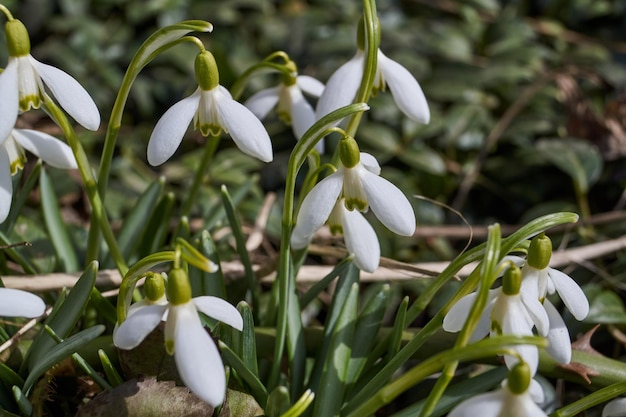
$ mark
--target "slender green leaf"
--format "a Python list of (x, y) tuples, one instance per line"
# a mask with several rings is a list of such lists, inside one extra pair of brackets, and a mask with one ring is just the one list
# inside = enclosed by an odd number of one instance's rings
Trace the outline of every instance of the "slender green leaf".
[(112, 387), (116, 387), (124, 382), (123, 378), (121, 377), (111, 362), (107, 354), (103, 349), (99, 349), (98, 354), (106, 376), (109, 382)]
[(266, 406), (264, 410), (267, 417), (279, 417), (289, 409), (291, 404), (289, 392), (287, 388), (283, 386), (279, 386), (270, 392)]
[(243, 380), (247, 383), (250, 388), (250, 392), (259, 404), (267, 404), (268, 395), (267, 390), (256, 375), (247, 367), (232, 349), (220, 340), (218, 344), (223, 356), (225, 362), (235, 370)]
[(317, 400), (314, 404), (313, 417), (325, 417), (338, 415), (343, 401), (343, 395), (346, 387), (348, 372), (348, 368), (352, 351), (354, 331), (356, 325), (359, 287), (358, 283), (353, 283), (343, 305), (331, 338), (328, 355), (325, 359), (324, 368), (317, 393)]
[(9, 367), (2, 362), (0, 362), (0, 379), (3, 383), (9, 387), (14, 386), (12, 385), (22, 386), (24, 382), (22, 378), (14, 371)]
[(76, 255), (76, 251), (69, 235), (66, 224), (62, 218), (58, 204), (58, 199), (54, 190), (51, 179), (48, 176), (45, 168), (41, 168), (40, 185), (43, 215), (49, 234), (51, 241), (61, 265), (62, 270), (67, 271), (75, 271), (79, 270), (79, 263)]
[(27, 178), (17, 192), (13, 196), (13, 200), (9, 214), (6, 220), (2, 223), (1, 228), (2, 231), (7, 233), (12, 230), (18, 217), (22, 213), (22, 209), (39, 179), (42, 166), (41, 159), (34, 166)]
[(300, 305), (303, 309), (312, 301), (319, 296), (322, 291), (327, 288), (330, 283), (338, 276), (344, 273), (349, 266), (351, 265), (352, 261), (352, 257), (347, 257), (338, 263), (333, 269), (333, 270), (324, 277), (309, 288), (300, 298)]
[[(27, 377), (23, 387), (23, 392), (28, 393), (31, 388), (41, 375), (53, 366), (69, 356), (104, 332), (105, 326), (101, 325), (97, 325), (86, 329), (68, 338), (59, 344), (53, 346), (47, 351), (45, 356), (32, 367)], [(53, 342), (55, 340), (48, 335)]]
[(23, 392), (18, 386), (13, 386), (12, 389), (15, 399), (20, 410), (24, 415), (28, 416), (32, 415), (33, 407), (31, 403)]
[[(97, 277), (98, 265), (97, 261), (93, 261), (87, 267), (84, 272), (71, 290), (63, 303), (56, 308), (45, 323), (61, 338), (66, 338), (70, 333), (82, 315), (89, 299)], [(31, 371), (43, 361), (47, 361), (51, 348), (57, 344), (47, 332), (43, 331), (35, 338), (28, 353), (28, 366)]]
[(241, 335), (241, 347), (240, 356), (245, 366), (258, 377), (258, 368), (256, 346), (256, 338), (254, 328), (254, 318), (251, 310), (248, 304), (243, 301), (236, 306), (243, 318), (243, 330), (240, 332), (236, 331)]

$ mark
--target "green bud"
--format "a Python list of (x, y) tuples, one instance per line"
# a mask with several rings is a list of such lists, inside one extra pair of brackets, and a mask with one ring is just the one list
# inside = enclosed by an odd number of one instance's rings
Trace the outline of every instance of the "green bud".
[(167, 293), (170, 304), (177, 305), (188, 303), (191, 299), (191, 287), (189, 282), (187, 273), (182, 268), (174, 268), (168, 273), (167, 289)]
[(527, 259), (528, 265), (538, 270), (542, 270), (548, 267), (552, 253), (552, 243), (549, 237), (542, 233), (541, 234), (532, 239), (528, 251), (528, 255)]
[(15, 20), (8, 21), (5, 26), (5, 32), (9, 54), (9, 56), (14, 57), (24, 56), (30, 54), (31, 48), (29, 35), (27, 29), (21, 21), (14, 19)]
[(165, 292), (165, 281), (162, 275), (158, 273), (154, 273), (150, 272), (146, 277), (144, 285), (144, 291), (147, 299), (154, 302), (162, 298)]
[(196, 81), (202, 90), (209, 91), (213, 89), (219, 85), (219, 74), (214, 56), (211, 52), (204, 50), (197, 55), (194, 65)]
[(347, 168), (352, 168), (357, 165), (360, 161), (360, 151), (357, 143), (355, 139), (350, 136), (345, 135), (340, 141), (338, 146), (340, 159), (343, 165)]
[(513, 265), (507, 269), (504, 274), (502, 284), (502, 289), (503, 293), (510, 296), (519, 294), (520, 289), (521, 285), (522, 276), (521, 269), (517, 265)]
[(519, 395), (525, 393), (528, 389), (532, 378), (531, 375), (530, 369), (525, 362), (520, 362), (513, 367), (510, 371), (507, 378), (507, 385), (509, 390), (513, 393)]

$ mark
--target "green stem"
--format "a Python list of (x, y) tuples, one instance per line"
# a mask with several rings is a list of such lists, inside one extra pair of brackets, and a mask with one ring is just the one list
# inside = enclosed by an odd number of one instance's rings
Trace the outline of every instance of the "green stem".
[(86, 154), (75, 133), (74, 129), (61, 109), (46, 95), (44, 98), (45, 105), (51, 116), (61, 128), (76, 159), (79, 171), (87, 193), (93, 212), (94, 223), (98, 225), (109, 248), (110, 253), (121, 275), (124, 276), (128, 270), (125, 260), (115, 238), (106, 214), (103, 202), (99, 194), (96, 180), (93, 174)]
[(496, 338), (486, 339), (480, 342), (461, 348), (455, 348), (438, 354), (426, 360), (405, 373), (394, 381), (381, 389), (354, 410), (348, 414), (341, 414), (347, 417), (356, 417), (373, 415), (378, 409), (394, 400), (401, 394), (440, 369), (448, 363), (452, 362), (469, 361), (504, 354), (516, 356), (516, 352), (509, 347), (513, 344), (533, 344), (545, 348), (547, 341), (533, 336), (501, 336)]
[[(200, 49), (204, 49), (202, 43), (196, 38), (187, 36), (170, 39), (169, 35), (176, 31), (183, 34), (193, 31), (212, 31), (212, 26), (209, 22), (193, 21), (187, 21), (179, 24), (166, 27), (156, 32), (145, 41), (134, 56), (125, 74), (114, 103), (108, 125), (98, 173), (98, 191), (104, 200), (114, 152), (121, 125), (122, 118), (132, 85), (140, 72), (147, 64), (159, 54), (177, 44), (183, 42), (190, 42), (196, 44)], [(97, 259), (99, 248), (99, 235), (98, 228), (94, 227), (94, 220), (92, 219), (88, 240), (86, 262)], [(166, 42), (162, 43), (165, 38)]]
[[(371, 95), (377, 70), (377, 59), (380, 40), (378, 19), (377, 17), (375, 0), (363, 0), (364, 16), (364, 20), (366, 39), (365, 59), (363, 75), (360, 86), (355, 99), (356, 103), (362, 102), (367, 103)], [(362, 112), (353, 114), (348, 121), (346, 131), (348, 135), (354, 137), (363, 114)]]
[(621, 382), (609, 386), (599, 390), (554, 412), (549, 416), (554, 417), (572, 417), (577, 415), (581, 415), (584, 411), (594, 406), (610, 400), (626, 392), (626, 382)]
[(275, 56), (279, 56), (285, 59), (286, 63), (288, 60), (288, 56), (281, 52), (277, 52), (267, 57), (264, 61), (263, 61), (254, 65), (249, 68), (235, 81), (230, 90), (233, 99), (238, 100), (243, 92), (248, 79), (256, 72), (265, 69), (270, 69), (286, 75), (291, 75), (293, 71), (286, 65), (269, 62), (270, 59), (274, 59)]

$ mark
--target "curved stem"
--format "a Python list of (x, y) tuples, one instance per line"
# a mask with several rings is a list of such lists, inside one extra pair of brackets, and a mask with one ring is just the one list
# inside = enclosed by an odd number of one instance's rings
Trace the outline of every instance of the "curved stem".
[(92, 171), (86, 154), (76, 135), (72, 126), (63, 112), (48, 96), (44, 96), (44, 103), (51, 116), (62, 129), (76, 159), (79, 171), (87, 193), (93, 212), (95, 223), (98, 225), (109, 248), (110, 254), (122, 276), (129, 270), (114, 235), (107, 217), (104, 205), (98, 191), (97, 183)]

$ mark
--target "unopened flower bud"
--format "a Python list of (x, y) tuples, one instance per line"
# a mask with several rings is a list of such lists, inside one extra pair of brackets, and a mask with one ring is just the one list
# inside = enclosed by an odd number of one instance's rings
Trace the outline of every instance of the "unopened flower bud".
[(352, 168), (356, 166), (360, 161), (360, 151), (357, 143), (355, 139), (350, 136), (345, 135), (339, 143), (339, 153), (340, 159), (345, 168)]
[(146, 298), (151, 302), (155, 302), (163, 297), (165, 293), (165, 283), (164, 279), (162, 275), (158, 273), (149, 273), (146, 277), (144, 285), (144, 290)]
[(9, 54), (12, 57), (24, 56), (30, 54), (31, 48), (29, 35), (27, 29), (21, 21), (15, 19), (7, 22), (5, 26), (5, 32)]
[(510, 296), (519, 294), (520, 289), (521, 285), (522, 276), (521, 269), (517, 265), (513, 265), (507, 269), (504, 274), (502, 284), (502, 292), (505, 294)]
[(219, 73), (215, 59), (212, 53), (206, 50), (204, 50), (197, 55), (194, 65), (196, 79), (201, 89), (207, 91), (212, 90), (219, 85)]
[(552, 243), (549, 237), (542, 233), (532, 239), (528, 251), (528, 255), (527, 259), (528, 265), (538, 270), (542, 270), (548, 268), (552, 253)]
[(507, 379), (507, 385), (509, 390), (513, 393), (519, 395), (524, 393), (528, 390), (531, 380), (531, 374), (529, 366), (524, 362), (520, 362), (513, 367), (509, 372)]

